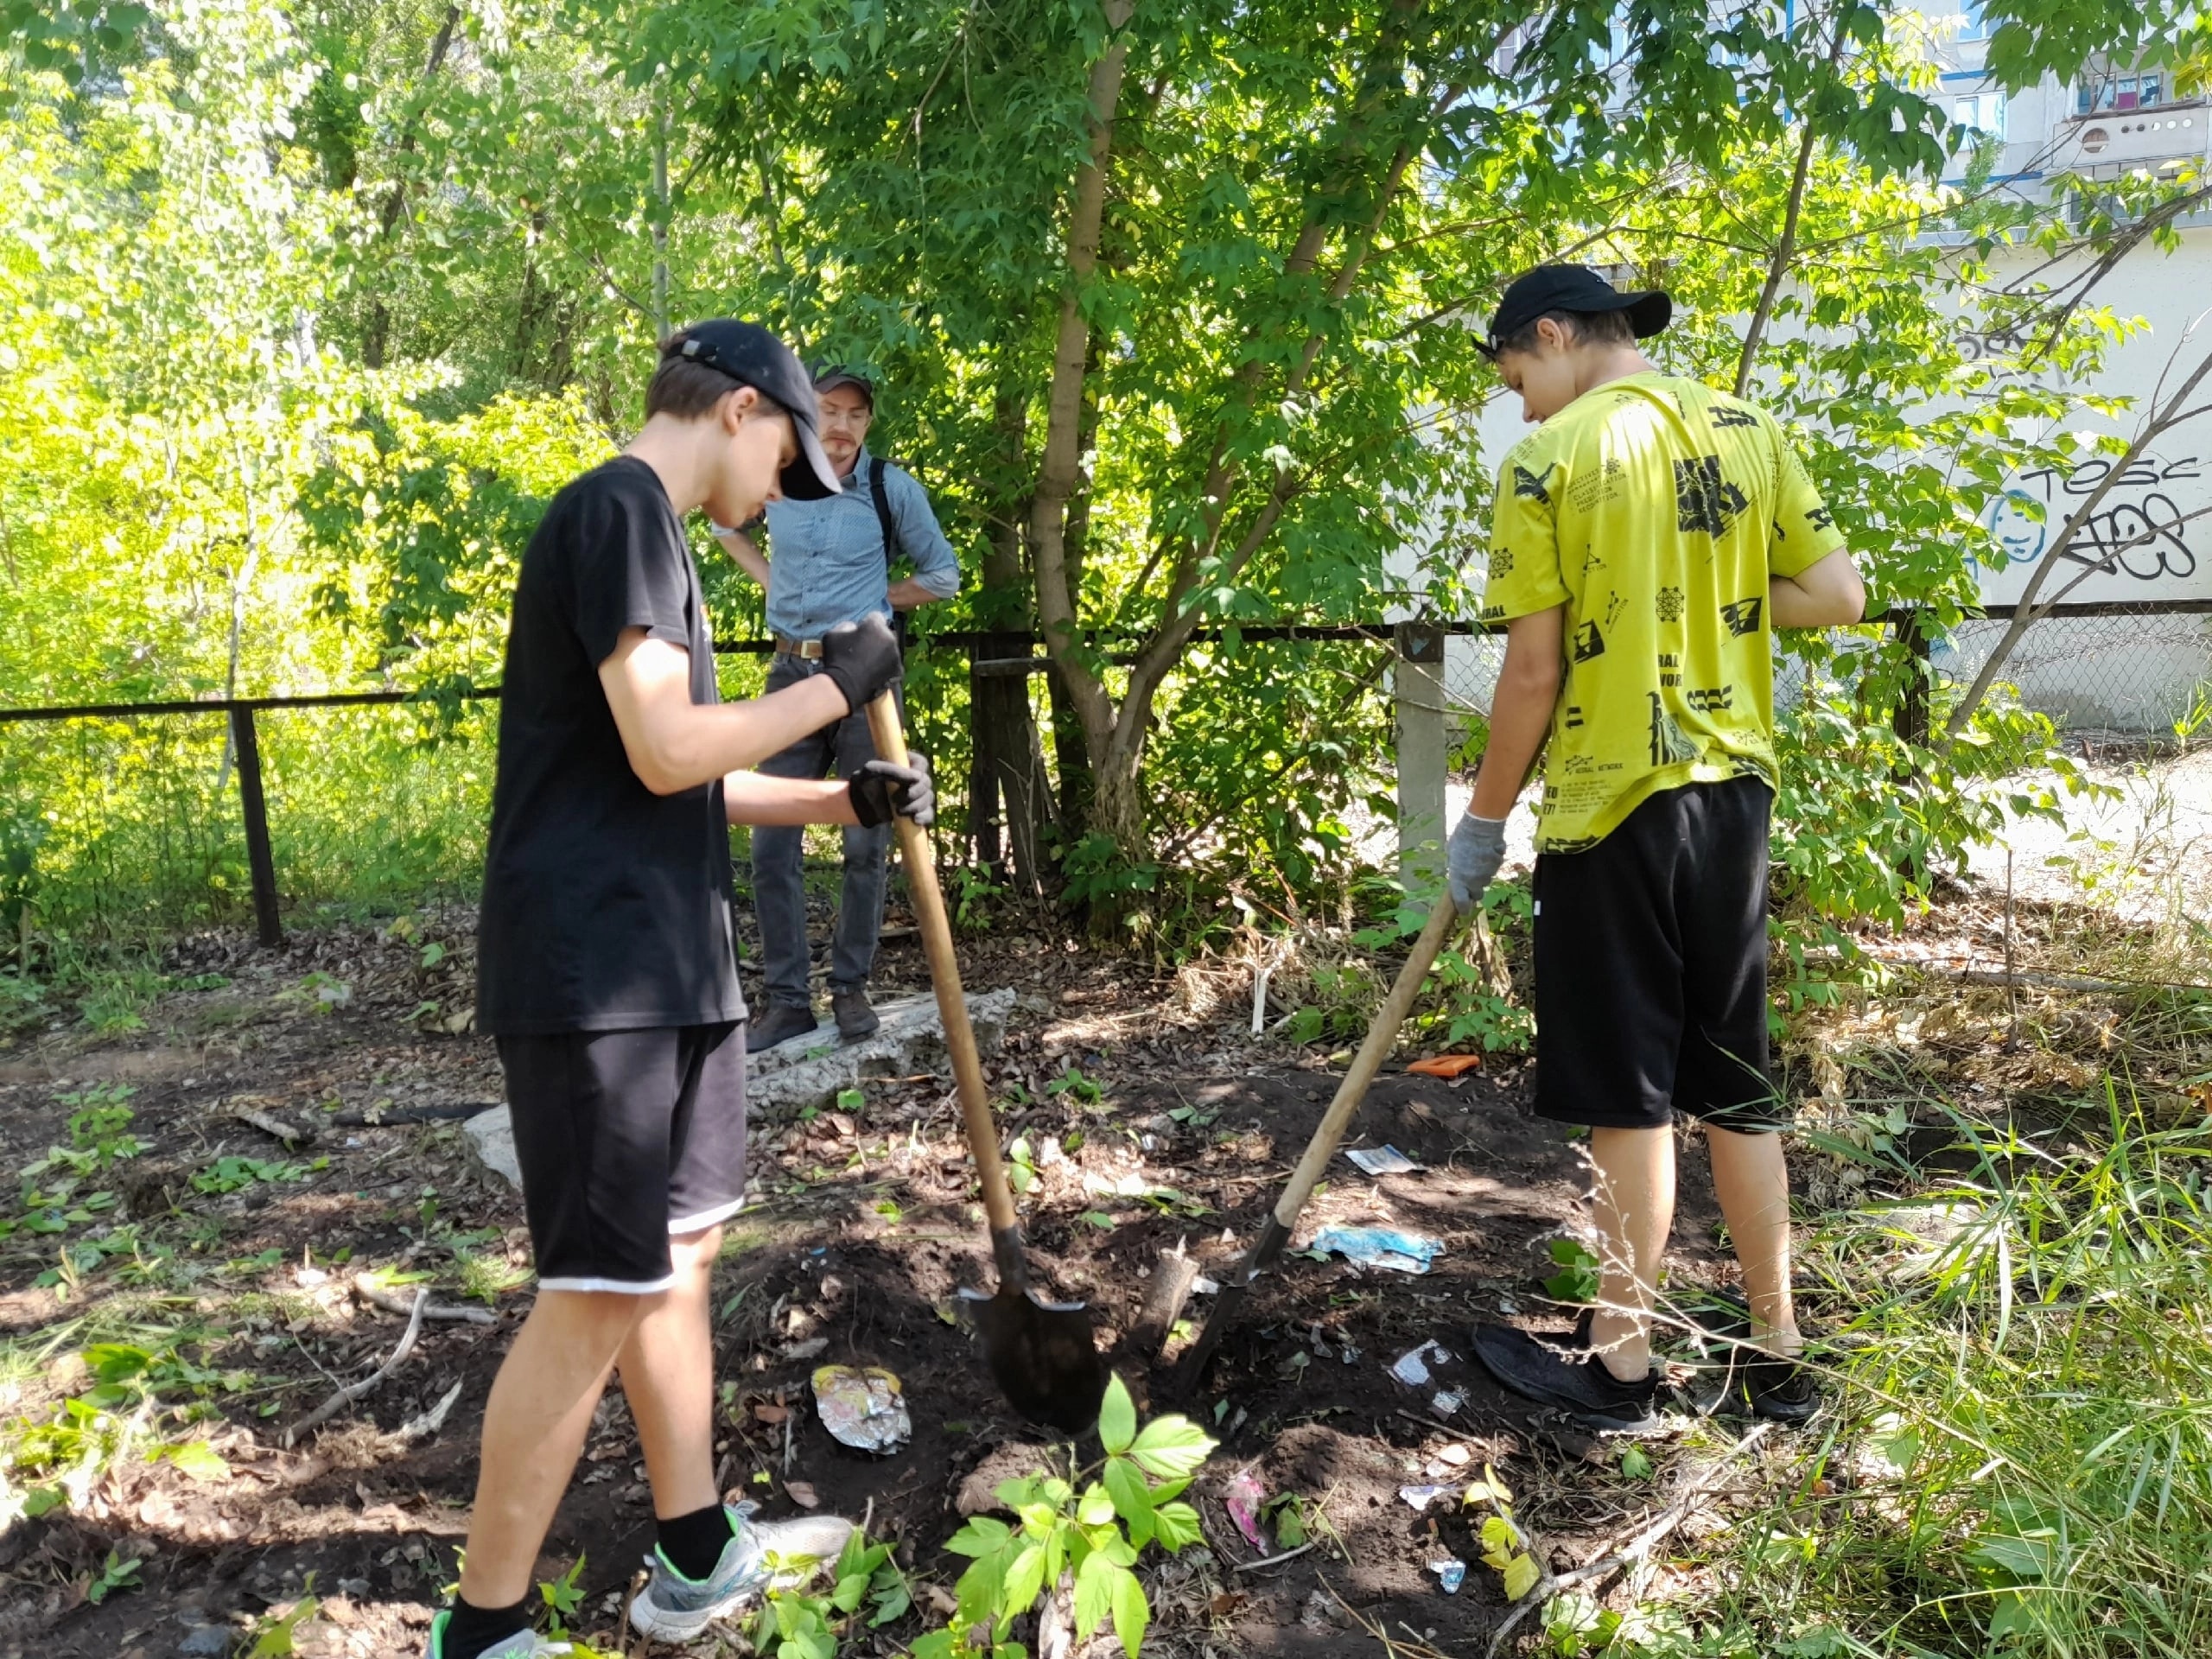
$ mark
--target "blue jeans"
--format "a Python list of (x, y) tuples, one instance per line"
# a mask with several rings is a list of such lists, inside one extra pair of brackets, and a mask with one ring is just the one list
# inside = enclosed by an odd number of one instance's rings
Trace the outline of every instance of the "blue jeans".
[[(758, 826), (751, 831), (753, 898), (761, 932), (767, 1002), (802, 1007), (810, 1005), (802, 828)], [(844, 828), (842, 894), (834, 936), (830, 983), (833, 992), (861, 990), (870, 976), (883, 917), (891, 827)], [(845, 775), (876, 755), (864, 713), (856, 711), (835, 724), (804, 736), (759, 766), (766, 775), (810, 779)], [(821, 664), (779, 652), (773, 658), (765, 689), (771, 694), (821, 672)]]

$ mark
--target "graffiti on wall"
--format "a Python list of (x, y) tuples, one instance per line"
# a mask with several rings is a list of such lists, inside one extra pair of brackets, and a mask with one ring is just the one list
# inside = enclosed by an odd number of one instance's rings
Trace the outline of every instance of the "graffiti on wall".
[[(2129, 463), (2058, 556), (2073, 569), (2045, 580), (2044, 596), (2087, 575), (2071, 598), (2152, 597), (2142, 588), (2155, 583), (2162, 598), (2174, 584), (2197, 585), (2201, 563), (2191, 544), (2193, 523), (2201, 512), (2202, 471), (2196, 455), (2172, 458), (2145, 454)], [(1984, 512), (1983, 521), (2007, 556), (2005, 570), (1982, 572), (1986, 599), (2014, 598), (2086, 498), (2105, 484), (2118, 462), (2110, 456), (2082, 460), (2069, 469), (2046, 467), (2018, 474)]]

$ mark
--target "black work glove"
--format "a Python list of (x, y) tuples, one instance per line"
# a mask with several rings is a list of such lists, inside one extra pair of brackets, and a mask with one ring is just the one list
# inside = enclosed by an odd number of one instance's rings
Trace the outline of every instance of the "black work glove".
[(849, 712), (857, 712), (899, 680), (903, 671), (899, 642), (880, 614), (872, 613), (859, 623), (838, 623), (821, 640), (823, 671), (846, 696)]
[(927, 759), (920, 754), (910, 754), (908, 766), (901, 766), (877, 758), (865, 762), (846, 779), (856, 818), (862, 827), (874, 827), (887, 823), (895, 813), (926, 828), (933, 823), (935, 798)]

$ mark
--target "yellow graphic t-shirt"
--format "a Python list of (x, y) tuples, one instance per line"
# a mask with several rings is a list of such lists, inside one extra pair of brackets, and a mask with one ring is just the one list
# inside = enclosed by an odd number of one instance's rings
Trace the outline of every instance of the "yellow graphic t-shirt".
[(1503, 620), (1565, 605), (1565, 679), (1548, 745), (1537, 838), (1540, 850), (1564, 853), (1591, 848), (1651, 794), (1690, 783), (1758, 774), (1775, 785), (1769, 577), (1798, 574), (1844, 543), (1796, 452), (1769, 413), (1693, 380), (1649, 372), (1605, 384), (1580, 397), (1513, 448), (1500, 470), (1484, 620)]

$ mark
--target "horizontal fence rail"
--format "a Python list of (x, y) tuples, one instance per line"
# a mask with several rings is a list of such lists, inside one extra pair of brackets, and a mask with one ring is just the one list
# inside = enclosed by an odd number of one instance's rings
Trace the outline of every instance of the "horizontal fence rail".
[[(447, 691), (390, 690), (0, 708), (0, 724), (149, 717), (225, 715), (237, 765), (257, 935), (266, 946), (282, 943), (279, 903), (255, 717), (259, 711), (383, 706), (497, 700), (501, 688), (469, 686)], [(1439, 671), (1443, 638), (1503, 635), (1506, 624), (1474, 621), (1401, 620), (1338, 624), (1273, 622), (1209, 626), (1192, 632), (1193, 643), (1367, 642), (1392, 646), (1406, 671), (1433, 677)], [(1041, 634), (1022, 630), (950, 630), (916, 636), (908, 646), (967, 654), (971, 681), (1044, 675), (1054, 666)], [(2036, 620), (2144, 615), (2212, 615), (2212, 600), (2063, 603), (2036, 613)], [(1925, 653), (1924, 612), (1896, 607), (1871, 620), (1886, 623)], [(1108, 663), (1125, 665), (1138, 660), (1135, 640), (1120, 641), (1093, 632), (1085, 645)], [(764, 656), (777, 650), (772, 639), (715, 642), (716, 655)], [(1963, 620), (2010, 621), (2020, 607), (2007, 604), (1986, 606)], [(1900, 715), (1924, 730), (1924, 704)], [(1435, 714), (1442, 715), (1440, 678)]]

